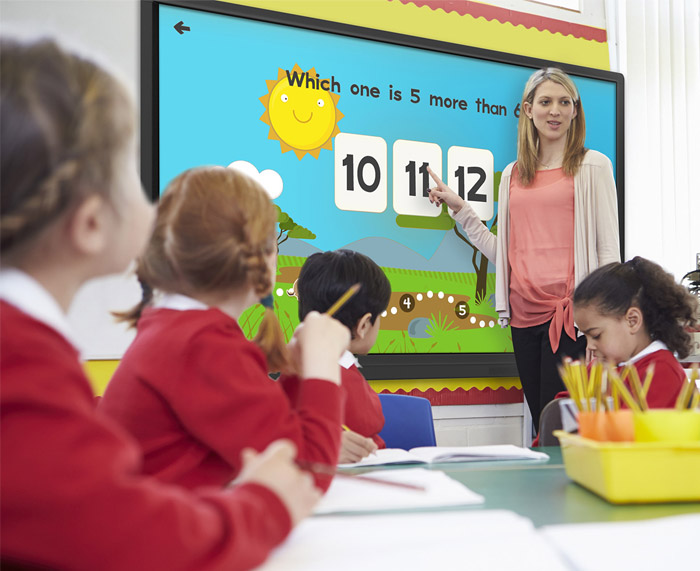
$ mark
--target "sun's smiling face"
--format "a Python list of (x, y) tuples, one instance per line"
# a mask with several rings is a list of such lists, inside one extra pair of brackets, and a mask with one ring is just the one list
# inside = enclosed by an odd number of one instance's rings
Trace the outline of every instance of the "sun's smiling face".
[[(317, 158), (322, 148), (332, 150), (332, 138), (340, 132), (337, 126), (337, 121), (344, 116), (336, 107), (339, 96), (329, 91), (297, 85), (290, 85), (285, 71), (280, 68), (277, 80), (267, 80), (269, 93), (260, 99), (267, 109), (260, 119), (271, 126), (268, 138), (280, 140), (282, 153), (293, 149), (299, 160), (307, 153)], [(303, 72), (296, 64), (292, 72), (301, 76)], [(308, 73), (309, 77), (316, 79), (316, 71), (312, 68)]]

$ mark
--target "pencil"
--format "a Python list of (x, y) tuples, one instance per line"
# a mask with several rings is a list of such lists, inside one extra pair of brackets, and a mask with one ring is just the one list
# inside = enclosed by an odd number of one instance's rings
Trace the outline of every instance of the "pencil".
[(632, 393), (636, 399), (642, 411), (648, 410), (649, 408), (645, 397), (643, 388), (636, 367), (632, 364), (629, 365), (630, 369), (630, 385), (632, 389)]
[(675, 405), (675, 410), (682, 410), (686, 408), (689, 400), (692, 395), (694, 386), (694, 382), (690, 379), (685, 379), (682, 387), (678, 395)]
[(586, 384), (582, 374), (579, 361), (572, 362), (571, 367), (573, 371), (574, 383), (577, 388), (577, 392), (579, 395), (580, 400), (583, 406), (582, 411), (590, 411), (588, 396), (586, 393)]
[(644, 397), (646, 398), (650, 387), (654, 372), (655, 364), (653, 361), (649, 366), (647, 370), (643, 386), (642, 388)]
[(426, 488), (419, 485), (385, 480), (368, 476), (361, 474), (353, 475), (340, 472), (333, 466), (321, 463), (305, 461), (297, 461), (297, 465), (302, 469), (317, 474), (323, 474), (341, 478), (359, 479), (365, 481), (373, 483), (425, 492)]
[(577, 408), (580, 412), (582, 409), (582, 404), (579, 397), (577, 390), (570, 373), (570, 368), (566, 360), (564, 366), (559, 366), (559, 373), (562, 380)]
[[(620, 376), (611, 368), (610, 371), (610, 379), (627, 406), (635, 412), (641, 412), (641, 409), (639, 405), (632, 396), (627, 388), (624, 384), (624, 382)], [(623, 370), (623, 377), (625, 375)]]
[(327, 315), (332, 316), (336, 312), (354, 295), (358, 292), (361, 287), (361, 283), (356, 283), (349, 288), (326, 312)]
[(698, 367), (697, 363), (692, 365), (690, 379), (694, 386), (694, 395), (692, 399), (691, 405), (691, 409), (696, 409), (700, 403), (700, 389), (698, 388), (697, 381), (700, 375), (698, 373)]
[(611, 396), (613, 403), (613, 410), (617, 411), (620, 410), (620, 405), (619, 392), (616, 385), (615, 384), (611, 382)]

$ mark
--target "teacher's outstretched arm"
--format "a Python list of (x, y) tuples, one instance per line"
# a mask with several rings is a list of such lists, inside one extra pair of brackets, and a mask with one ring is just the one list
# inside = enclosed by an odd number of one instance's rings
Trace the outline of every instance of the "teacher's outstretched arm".
[(432, 203), (439, 207), (444, 203), (453, 211), (452, 216), (466, 233), (471, 243), (491, 261), (495, 263), (497, 252), (496, 236), (490, 230), (481, 220), (469, 203), (451, 189), (428, 167), (428, 172), (437, 186), (430, 188), (429, 198)]

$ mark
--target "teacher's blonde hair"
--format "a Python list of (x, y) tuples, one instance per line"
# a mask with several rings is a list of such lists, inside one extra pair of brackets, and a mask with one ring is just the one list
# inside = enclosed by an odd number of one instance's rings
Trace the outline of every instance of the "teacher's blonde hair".
[(552, 81), (563, 86), (570, 96), (577, 111), (577, 115), (573, 118), (567, 134), (566, 146), (562, 165), (566, 176), (573, 176), (577, 173), (586, 152), (584, 145), (585, 139), (585, 115), (578, 90), (569, 76), (559, 68), (548, 67), (537, 71), (531, 75), (525, 86), (520, 107), (520, 114), (518, 128), (517, 159), (518, 175), (521, 183), (526, 186), (532, 183), (537, 167), (539, 144), (539, 135), (532, 120), (523, 111), (524, 103), (533, 104), (534, 99), (537, 88), (545, 81)]

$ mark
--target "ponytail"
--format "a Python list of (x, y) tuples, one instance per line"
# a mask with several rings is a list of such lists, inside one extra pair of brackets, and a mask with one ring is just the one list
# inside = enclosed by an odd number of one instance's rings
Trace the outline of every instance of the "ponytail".
[(657, 339), (665, 343), (671, 351), (676, 352), (681, 359), (687, 357), (692, 348), (692, 340), (686, 328), (694, 328), (698, 322), (697, 316), (698, 300), (693, 296), (682, 286), (676, 283), (674, 277), (660, 266), (641, 257), (636, 257), (627, 262), (639, 278), (641, 285), (639, 300), (639, 306), (642, 311), (648, 332), (653, 339)]
[(295, 369), (289, 352), (287, 347), (285, 338), (278, 319), (274, 311), (274, 303), (272, 295), (268, 295), (260, 301), (265, 308), (263, 319), (260, 325), (257, 333), (253, 341), (257, 344), (266, 356), (269, 372), (295, 373)]
[(139, 282), (142, 292), (142, 296), (140, 302), (129, 310), (118, 312), (112, 312), (112, 314), (118, 322), (123, 322), (127, 323), (128, 327), (136, 327), (144, 309), (152, 302), (154, 293), (152, 287), (143, 279), (139, 278)]

